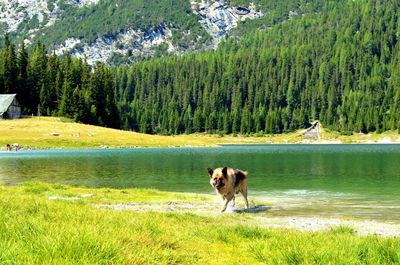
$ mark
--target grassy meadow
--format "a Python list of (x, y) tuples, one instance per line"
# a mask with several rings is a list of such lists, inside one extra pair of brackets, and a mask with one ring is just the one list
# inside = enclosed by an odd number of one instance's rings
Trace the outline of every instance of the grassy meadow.
[(383, 238), (376, 236), (357, 236), (350, 227), (338, 227), (326, 232), (303, 232), (281, 229), (263, 228), (247, 222), (251, 218), (251, 214), (221, 214), (202, 216), (186, 213), (137, 212), (126, 210), (115, 210), (97, 207), (98, 204), (129, 202), (148, 202), (187, 201), (207, 203), (212, 196), (160, 192), (153, 190), (143, 190), (133, 189), (125, 190), (77, 188), (39, 183), (28, 183), (18, 186), (0, 186), (0, 264), (400, 264), (400, 238)]
[[(188, 146), (214, 146), (219, 144), (238, 143), (269, 143), (270, 137), (249, 137), (237, 136), (239, 137), (201, 134), (171, 136), (151, 135), (119, 130), (90, 125), (75, 123), (62, 118), (46, 117), (36, 117), (14, 120), (0, 120), (0, 146), (4, 146), (8, 143), (17, 143), (21, 146), (27, 146), (35, 148), (89, 148), (105, 146), (110, 147), (165, 147)], [(54, 132), (60, 136), (53, 136)]]
[[(358, 236), (352, 227), (339, 226), (325, 232), (307, 232), (278, 228), (266, 228), (255, 222), (254, 213), (220, 214), (218, 208), (211, 210), (216, 211), (206, 215), (180, 212), (138, 211), (103, 206), (120, 204), (127, 205), (137, 203), (171, 204), (179, 202), (206, 205), (211, 203), (216, 196), (165, 192), (143, 189), (94, 189), (33, 182), (14, 186), (0, 185), (0, 264), (400, 264), (400, 239), (375, 236)], [(219, 144), (290, 143), (307, 142), (302, 134), (305, 130), (281, 135), (246, 136), (223, 136), (202, 134), (171, 136), (148, 135), (75, 123), (64, 119), (43, 117), (0, 121), (0, 147), (17, 142), (21, 147), (38, 148), (94, 148), (103, 146), (112, 147), (214, 146)], [(380, 135), (357, 135), (345, 136), (321, 129), (319, 143), (355, 143), (387, 141), (398, 141), (398, 133), (390, 132)]]
[[(221, 144), (266, 144), (309, 143), (310, 139), (302, 135), (306, 130), (299, 130), (295, 132), (276, 135), (245, 136), (197, 134), (170, 136), (150, 135), (95, 126), (76, 123), (70, 121), (62, 118), (48, 117), (36, 117), (14, 120), (0, 120), (0, 148), (8, 144), (18, 143), (21, 147), (36, 148), (71, 148), (126, 147), (150, 147), (215, 146)], [(321, 128), (320, 133), (320, 139), (315, 143), (369, 143), (400, 142), (400, 136), (395, 132), (386, 132), (382, 134), (355, 134), (347, 136)]]

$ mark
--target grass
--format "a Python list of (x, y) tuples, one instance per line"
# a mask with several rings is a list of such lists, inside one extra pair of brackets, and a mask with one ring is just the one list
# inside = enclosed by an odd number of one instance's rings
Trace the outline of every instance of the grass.
[(333, 227), (331, 230), (332, 233), (337, 234), (347, 234), (345, 233), (351, 234), (355, 234), (355, 232), (354, 228), (347, 226), (340, 225), (340, 226)]
[[(221, 144), (264, 144), (273, 143), (278, 144), (306, 142), (309, 140), (301, 135), (306, 130), (300, 130), (295, 132), (277, 135), (251, 136), (236, 136), (228, 135), (224, 136), (204, 134), (198, 134), (171, 136), (150, 135), (75, 123), (63, 118), (47, 117), (34, 117), (15, 120), (0, 120), (0, 147), (10, 144), (17, 143), (22, 147), (39, 148), (76, 148), (121, 147), (152, 147), (215, 146)], [(383, 134), (372, 134), (366, 135), (356, 134), (348, 136), (344, 136), (337, 133), (325, 130), (321, 130), (319, 143), (331, 143), (335, 142), (352, 143), (356, 142), (361, 143), (387, 141), (387, 140), (400, 142), (400, 136), (395, 132), (387, 132)], [(53, 136), (54, 132), (60, 136)]]
[[(200, 216), (188, 213), (168, 213), (119, 211), (94, 207), (93, 203), (147, 201), (197, 201), (207, 203), (208, 195), (197, 195), (161, 192), (154, 190), (131, 189), (127, 190), (75, 188), (62, 185), (53, 185), (41, 183), (29, 183), (18, 186), (0, 186), (0, 264), (400, 264), (400, 239), (372, 236), (364, 237), (355, 235), (349, 227), (339, 227), (327, 232), (300, 232), (292, 230), (263, 228), (246, 223), (249, 214), (230, 215)], [(75, 198), (79, 196), (80, 200), (50, 200), (49, 197), (54, 195)], [(89, 193), (95, 195), (90, 197), (80, 196)]]
[[(112, 147), (161, 147), (184, 146), (214, 146), (219, 144), (236, 143), (268, 143), (268, 137), (239, 137), (227, 136), (223, 137), (216, 135), (199, 134), (171, 136), (150, 135), (132, 132), (118, 130), (70, 122), (63, 119), (51, 117), (39, 117), (14, 120), (0, 120), (0, 146), (4, 146), (7, 144), (17, 143), (21, 146), (26, 146), (38, 148), (88, 148), (105, 146)], [(58, 133), (60, 136), (52, 136), (51, 133)]]
[(395, 131), (388, 131), (381, 133), (370, 133), (366, 134), (360, 133), (354, 133), (350, 135), (344, 135), (337, 132), (328, 130), (328, 129), (323, 128), (320, 132), (321, 142), (328, 141), (336, 142), (340, 143), (349, 144), (355, 144), (353, 143), (359, 144), (382, 143), (400, 143), (400, 135)]

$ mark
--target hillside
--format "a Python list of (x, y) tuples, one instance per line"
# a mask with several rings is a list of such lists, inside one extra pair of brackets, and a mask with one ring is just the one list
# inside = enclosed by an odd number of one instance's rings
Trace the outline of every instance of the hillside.
[[(31, 118), (15, 120), (0, 120), (0, 147), (4, 147), (8, 142), (9, 144), (18, 143), (21, 147), (32, 148), (81, 148), (85, 147), (89, 148), (110, 147), (155, 147), (200, 146), (214, 146), (218, 144), (237, 143), (268, 143), (271, 139), (252, 137), (222, 137), (215, 135), (206, 135), (202, 134), (174, 136), (164, 136), (150, 135), (106, 128), (97, 126), (81, 124), (58, 118), (40, 117), (42, 118)], [(277, 141), (282, 140), (278, 138)]]
[(345, 136), (320, 128), (318, 140), (304, 135), (305, 130), (301, 130), (291, 133), (275, 135), (253, 137), (235, 136), (230, 135), (226, 136), (202, 134), (197, 134), (173, 136), (165, 136), (151, 135), (105, 128), (97, 126), (75, 123), (62, 118), (39, 117), (41, 118), (27, 118), (16, 120), (0, 120), (0, 150), (5, 150), (5, 145), (17, 143), (24, 149), (37, 148), (119, 148), (142, 147), (195, 147), (214, 146), (224, 144), (283, 144), (306, 143), (334, 144), (341, 143), (400, 143), (400, 136), (394, 132), (387, 132), (384, 134), (361, 134), (349, 136)]
[(60, 0), (42, 1), (15, 0), (13, 1), (0, 3), (3, 13), (1, 20), (3, 25), (3, 32), (9, 32), (14, 39), (23, 40), (27, 45), (40, 41), (60, 55), (69, 52), (78, 57), (86, 56), (91, 64), (97, 61), (106, 62), (114, 56), (130, 54), (136, 56), (142, 56), (162, 49), (178, 52), (184, 50), (181, 46), (193, 48), (207, 42), (208, 36), (198, 23), (195, 15), (191, 13), (190, 4), (187, 0), (174, 1), (174, 5), (169, 1), (113, 1), (109, 0), (95, 1), (64, 1)]
[(23, 40), (27, 46), (39, 41), (59, 55), (69, 52), (75, 57), (86, 57), (90, 65), (97, 61), (111, 64), (130, 63), (138, 59), (171, 54), (177, 54), (204, 49), (215, 48), (221, 40), (230, 35), (240, 36), (244, 33), (237, 34), (232, 30), (251, 20), (257, 20), (256, 24), (250, 28), (255, 29), (262, 25), (264, 28), (289, 18), (289, 14), (300, 14), (313, 11), (307, 4), (319, 1), (296, 1), (292, 0), (280, 1), (240, 1), (218, 0), (211, 1), (197, 0), (176, 0), (146, 1), (120, 0), (116, 1), (106, 0), (52, 0), (48, 1), (18, 0), (7, 1), (0, 0), (0, 36), (9, 32), (11, 39), (19, 43)]
[[(245, 14), (232, 16), (232, 11), (221, 1), (214, 5), (208, 2), (201, 5), (202, 11), (199, 10), (199, 4), (187, 0), (165, 1), (127, 1), (123, 0), (115, 1), (108, 0), (78, 1), (64, 1), (60, 0), (46, 1), (12, 0), (14, 1), (0, 1), (0, 34), (7, 32), (16, 40), (23, 40), (28, 45), (35, 42), (40, 41), (60, 55), (69, 52), (78, 57), (86, 56), (91, 65), (96, 61), (109, 62), (129, 61), (131, 57), (155, 56), (168, 53), (177, 54), (190, 50), (194, 50), (218, 43), (219, 39), (231, 28), (236, 27), (237, 21), (248, 18), (257, 18), (263, 14), (253, 11), (249, 14)], [(216, 11), (219, 6), (225, 7), (223, 9)]]

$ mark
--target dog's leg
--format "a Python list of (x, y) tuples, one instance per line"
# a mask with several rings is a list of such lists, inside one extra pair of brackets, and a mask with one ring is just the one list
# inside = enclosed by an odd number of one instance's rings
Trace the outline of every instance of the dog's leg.
[(221, 213), (225, 211), (229, 202), (231, 201), (234, 196), (234, 193), (230, 193), (226, 195), (225, 198), (225, 202), (222, 209), (221, 208)]
[(226, 208), (227, 200), (226, 201), (226, 196), (222, 195), (221, 198), (222, 196), (222, 202), (221, 206), (222, 204), (221, 212), (224, 212)]
[(242, 195), (245, 201), (246, 208), (248, 209), (249, 208), (247, 196), (247, 189), (243, 189), (241, 192)]
[(225, 211), (229, 202), (229, 201), (230, 200), (226, 199), (225, 198), (223, 206), (221, 210), (221, 213)]
[(232, 207), (235, 208), (235, 196), (233, 196), (232, 201)]

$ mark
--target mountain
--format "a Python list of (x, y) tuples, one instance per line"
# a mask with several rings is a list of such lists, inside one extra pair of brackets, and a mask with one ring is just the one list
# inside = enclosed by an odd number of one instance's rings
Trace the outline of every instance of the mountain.
[(159, 1), (95, 0), (0, 0), (0, 36), (8, 32), (13, 39), (23, 41), (28, 45), (34, 42), (40, 41), (59, 55), (69, 52), (76, 57), (86, 57), (92, 65), (95, 61), (116, 63), (131, 62), (139, 57), (158, 56), (168, 54), (181, 54), (185, 52), (202, 49), (215, 48), (221, 39), (242, 21), (249, 19), (257, 19), (264, 15), (253, 3), (239, 6), (230, 6), (228, 1), (220, 0), (215, 1), (163, 0)]
[[(208, 45), (219, 43), (216, 49), (183, 50), (177, 55), (173, 54), (111, 67), (101, 64), (88, 65), (86, 61), (66, 56), (49, 55), (43, 44), (33, 44), (27, 53), (23, 46), (15, 47), (7, 36), (0, 52), (0, 93), (17, 93), (26, 113), (36, 113), (40, 103), (42, 114), (67, 116), (81, 122), (157, 134), (174, 134), (200, 132), (254, 134), (287, 132), (306, 127), (313, 121), (317, 120), (327, 128), (343, 134), (381, 132), (400, 129), (400, 61), (399, 24), (400, 5), (399, 1), (352, 0), (318, 1), (282, 1), (262, 0), (251, 2), (239, 0), (224, 3), (222, 7), (212, 3), (216, 11), (212, 11), (210, 4), (188, 4), (189, 12), (184, 20), (178, 12), (168, 11), (168, 2), (161, 13), (160, 5), (154, 6), (161, 15), (151, 18), (152, 11), (134, 23), (152, 22), (161, 17), (153, 26), (162, 23), (171, 30), (173, 40), (174, 32), (167, 20), (174, 21), (176, 29), (178, 24), (196, 27), (209, 38)], [(217, 14), (233, 24), (232, 12), (263, 14), (260, 18), (238, 22), (236, 28), (221, 25), (217, 28), (209, 27), (204, 17)], [(191, 37), (198, 36), (191, 27), (184, 38), (176, 39), (188, 46)], [(44, 42), (58, 34), (54, 27), (54, 35), (49, 33), (41, 37)], [(100, 1), (86, 7), (99, 6), (107, 1)], [(67, 22), (71, 25), (80, 25), (77, 20)], [(79, 32), (80, 27), (73, 26), (73, 32)], [(110, 28), (114, 26), (102, 18)], [(196, 19), (191, 25), (192, 14)], [(94, 29), (92, 26), (81, 30)]]

